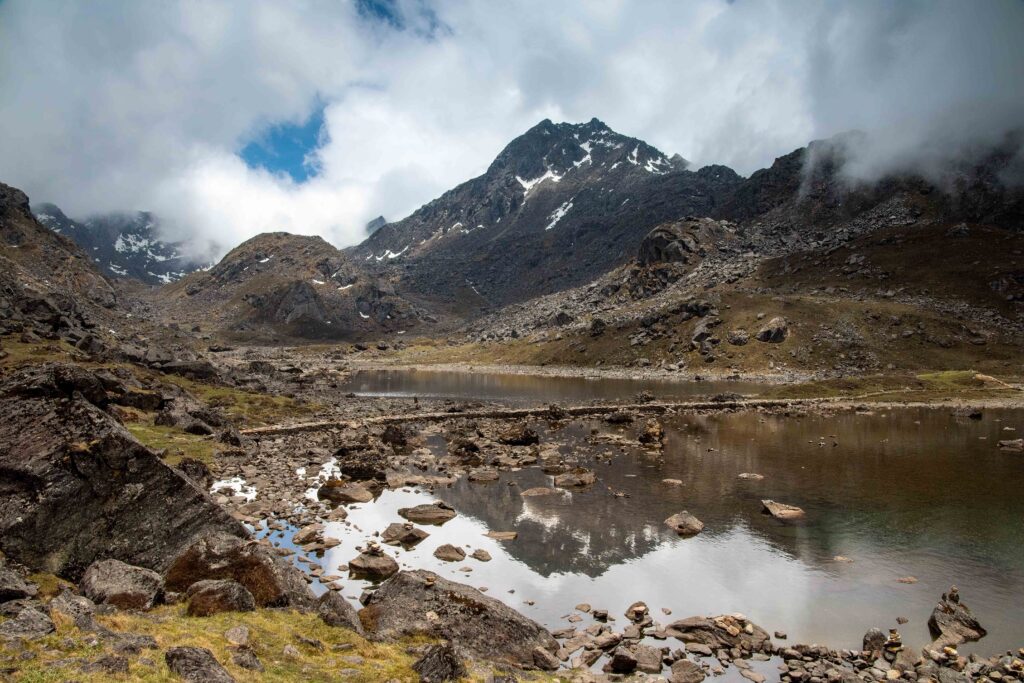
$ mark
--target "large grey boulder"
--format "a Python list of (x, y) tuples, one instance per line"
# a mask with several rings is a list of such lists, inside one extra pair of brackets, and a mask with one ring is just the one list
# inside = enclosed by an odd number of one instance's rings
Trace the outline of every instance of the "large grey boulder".
[(369, 636), (388, 640), (415, 635), (426, 635), (449, 640), (455, 647), (477, 657), (520, 667), (534, 667), (534, 649), (540, 647), (550, 652), (558, 651), (558, 643), (546, 629), (498, 600), (487, 596), (472, 587), (444, 579), (428, 570), (400, 571), (370, 596), (365, 608), (359, 612), (360, 619)]
[(38, 587), (28, 581), (20, 574), (9, 567), (7, 567), (2, 557), (0, 557), (0, 603), (15, 600), (35, 597), (38, 591)]
[(96, 604), (108, 604), (120, 609), (149, 610), (161, 598), (163, 590), (163, 579), (159, 573), (148, 569), (133, 566), (120, 561), (111, 559), (94, 562), (87, 568), (80, 581), (80, 591)]
[(693, 232), (694, 226), (688, 220), (660, 225), (650, 231), (644, 238), (640, 245), (637, 256), (638, 265), (646, 266), (658, 263), (687, 263), (692, 255), (699, 251), (699, 244)]
[(364, 631), (357, 611), (345, 598), (335, 591), (328, 591), (319, 598), (317, 605), (317, 613), (327, 626), (347, 628), (363, 636)]
[(0, 623), (0, 638), (7, 639), (23, 639), (30, 640), (40, 638), (51, 633), (56, 629), (50, 617), (34, 605), (25, 605), (15, 617)]
[(164, 464), (153, 452), (139, 443), (101, 407), (107, 402), (102, 385), (92, 373), (61, 364), (49, 364), (11, 374), (0, 386), (0, 551), (34, 570), (47, 571), (75, 580), (96, 560), (116, 558), (133, 565), (163, 571), (181, 550), (203, 535), (214, 532), (241, 537), (248, 536), (246, 529), (184, 476)]
[(724, 615), (715, 617), (692, 617), (676, 621), (668, 625), (665, 630), (667, 635), (674, 637), (686, 643), (693, 643), (705, 645), (713, 650), (737, 648), (758, 652), (770, 645), (770, 635), (763, 629), (744, 618), (731, 615)]
[(788, 324), (785, 318), (778, 316), (773, 318), (760, 328), (756, 335), (756, 340), (767, 343), (779, 343), (785, 340), (788, 335)]
[(300, 571), (276, 555), (265, 546), (253, 540), (245, 540), (226, 534), (212, 534), (201, 538), (173, 559), (165, 574), (165, 586), (168, 591), (185, 592), (194, 583), (204, 580), (230, 579), (238, 582), (252, 594), (258, 607), (295, 607), (301, 609), (311, 609), (313, 597)]

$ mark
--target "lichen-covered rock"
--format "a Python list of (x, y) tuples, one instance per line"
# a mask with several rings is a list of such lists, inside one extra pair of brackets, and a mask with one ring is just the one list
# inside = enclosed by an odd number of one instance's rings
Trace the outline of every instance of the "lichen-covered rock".
[(467, 670), (454, 648), (449, 643), (428, 646), (422, 657), (411, 666), (419, 675), (421, 683), (445, 683), (451, 681), (459, 681), (468, 674)]
[(180, 551), (201, 536), (213, 532), (245, 537), (247, 530), (191, 482), (134, 439), (115, 419), (101, 408), (108, 402), (101, 382), (89, 372), (59, 364), (49, 364), (12, 374), (0, 386), (0, 551), (34, 570), (48, 571), (77, 580), (88, 566), (99, 559), (116, 558), (133, 565), (163, 571)]
[(189, 616), (205, 617), (224, 612), (246, 612), (255, 610), (255, 601), (252, 594), (241, 584), (236, 581), (228, 579), (219, 580), (205, 580), (194, 583), (186, 592), (186, 597), (188, 601), (187, 612)]
[(222, 534), (213, 534), (202, 538), (186, 549), (173, 560), (165, 575), (165, 586), (168, 591), (183, 592), (196, 582), (209, 579), (231, 579), (243, 585), (253, 596), (257, 605), (261, 607), (283, 607), (288, 606), (304, 609), (312, 608), (313, 598), (299, 570), (272, 553), (267, 547), (255, 541), (242, 539)]
[(92, 563), (85, 571), (80, 582), (80, 589), (83, 594), (97, 604), (108, 604), (120, 609), (149, 610), (160, 600), (163, 590), (163, 579), (159, 573), (148, 569), (133, 566), (117, 560), (103, 560)]
[(356, 609), (342, 596), (338, 593), (333, 591), (327, 591), (319, 599), (317, 605), (317, 615), (328, 625), (334, 627), (341, 627), (350, 629), (361, 635), (365, 634)]
[(209, 649), (196, 647), (172, 647), (165, 652), (165, 662), (170, 670), (189, 683), (234, 683), (235, 679), (226, 671), (216, 659)]
[(384, 583), (369, 597), (366, 607), (359, 612), (360, 619), (368, 634), (377, 638), (392, 639), (410, 635), (425, 634), (450, 640), (452, 644), (474, 656), (522, 667), (534, 667), (534, 648), (541, 647), (551, 652), (557, 651), (558, 643), (546, 629), (496, 599), (488, 597), (474, 588), (444, 579), (431, 572), (417, 570), (400, 572)]

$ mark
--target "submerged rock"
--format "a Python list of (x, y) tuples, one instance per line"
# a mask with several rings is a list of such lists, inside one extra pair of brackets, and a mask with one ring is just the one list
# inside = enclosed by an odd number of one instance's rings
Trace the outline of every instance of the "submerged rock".
[(428, 635), (447, 639), (456, 647), (474, 656), (520, 667), (534, 666), (534, 648), (541, 647), (551, 652), (557, 651), (558, 643), (546, 629), (496, 599), (488, 597), (472, 587), (447, 580), (431, 572), (417, 570), (400, 572), (384, 583), (368, 599), (366, 607), (360, 611), (360, 618), (367, 632), (375, 637), (391, 639), (414, 635)]
[(790, 520), (802, 518), (805, 514), (804, 510), (798, 507), (770, 500), (762, 500), (764, 511), (777, 519), (784, 520)]

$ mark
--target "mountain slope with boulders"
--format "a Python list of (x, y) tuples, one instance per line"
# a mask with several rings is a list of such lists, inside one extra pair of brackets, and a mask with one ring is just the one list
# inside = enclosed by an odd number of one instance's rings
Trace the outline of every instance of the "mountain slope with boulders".
[(393, 286), (384, 278), (373, 274), (321, 238), (280, 233), (267, 233), (255, 237), (236, 247), (211, 269), (193, 273), (151, 295), (152, 304), (173, 320), (209, 325), (232, 338), (251, 339), (270, 339), (280, 335), (310, 339), (357, 338), (399, 332), (416, 326), (426, 314), (409, 301), (396, 295)]
[(91, 217), (81, 221), (71, 220), (54, 204), (41, 204), (32, 208), (33, 212), (40, 223), (54, 231), (71, 239), (110, 277), (135, 279), (148, 284), (158, 285), (176, 281), (188, 273), (199, 269), (203, 264), (182, 254), (181, 245), (164, 241), (160, 238), (158, 220), (149, 212), (119, 213)]

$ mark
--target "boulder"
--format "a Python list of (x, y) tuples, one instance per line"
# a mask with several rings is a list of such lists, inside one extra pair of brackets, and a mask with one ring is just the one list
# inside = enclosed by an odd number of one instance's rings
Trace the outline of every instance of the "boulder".
[(506, 445), (523, 446), (537, 444), (539, 443), (539, 436), (535, 430), (523, 424), (513, 424), (499, 433), (498, 438), (499, 442)]
[(939, 603), (934, 609), (928, 621), (928, 626), (932, 636), (935, 640), (931, 648), (939, 650), (947, 646), (955, 647), (961, 643), (978, 641), (988, 633), (972, 614), (967, 606), (961, 603), (958, 591), (954, 586), (948, 593), (943, 594)]
[(214, 483), (214, 478), (208, 466), (201, 461), (194, 458), (187, 457), (181, 459), (175, 467), (180, 472), (193, 482), (204, 491), (208, 491)]
[(887, 639), (885, 634), (879, 628), (870, 628), (865, 634), (862, 640), (862, 651), (876, 653), (881, 653)]
[(671, 528), (678, 534), (682, 536), (691, 536), (700, 533), (704, 527), (704, 523), (687, 511), (683, 511), (675, 514), (665, 520), (665, 524)]
[(29, 582), (18, 573), (5, 565), (1, 556), (0, 558), (0, 603), (15, 600), (35, 597), (38, 591), (37, 586)]
[[(386, 473), (390, 469), (389, 462), (395, 448), (401, 446), (391, 445), (389, 449), (384, 443), (369, 439), (369, 435), (364, 435), (359, 438), (347, 441), (338, 448), (334, 455), (338, 467), (341, 473), (345, 478), (356, 481), (386, 481)], [(399, 436), (399, 432), (385, 432), (389, 439), (396, 444), (401, 442)]]
[(238, 582), (230, 579), (205, 580), (194, 583), (187, 589), (186, 598), (188, 600), (187, 611), (188, 616), (203, 617), (225, 612), (247, 612), (255, 610), (255, 601), (251, 592)]
[(382, 532), (381, 537), (384, 543), (395, 545), (412, 546), (417, 544), (429, 536), (429, 534), (408, 522), (404, 523), (395, 522), (391, 524)]
[(702, 668), (696, 663), (688, 659), (684, 658), (678, 660), (672, 664), (670, 677), (669, 678), (670, 683), (700, 683), (705, 679), (705, 674)]
[(407, 636), (422, 635), (447, 639), (456, 647), (476, 657), (520, 667), (533, 667), (535, 662), (534, 649), (540, 647), (551, 652), (557, 652), (558, 643), (546, 629), (499, 601), (469, 586), (450, 581), (428, 571), (417, 570), (400, 572), (385, 582), (369, 597), (365, 608), (360, 611), (360, 619), (368, 633), (375, 637), (391, 640)]
[(51, 600), (48, 606), (50, 617), (57, 623), (71, 623), (81, 630), (86, 631), (92, 631), (97, 629), (97, 625), (94, 620), (96, 605), (86, 597), (74, 593), (65, 588), (58, 596)]
[(79, 587), (83, 595), (98, 604), (108, 604), (123, 610), (150, 610), (162, 597), (164, 580), (158, 572), (130, 565), (118, 560), (102, 560), (93, 563), (88, 567), (82, 576)]
[(458, 515), (453, 508), (443, 502), (439, 501), (431, 504), (424, 504), (409, 508), (402, 508), (398, 509), (398, 514), (412, 522), (424, 524), (441, 525)]
[(203, 535), (216, 532), (239, 537), (248, 536), (246, 529), (183, 475), (163, 463), (157, 455), (134, 439), (102, 406), (107, 404), (101, 382), (91, 373), (56, 363), (15, 372), (0, 383), (0, 520), (0, 551), (31, 569), (50, 572), (76, 580), (95, 560), (115, 558), (136, 566), (163, 571), (178, 553)]
[(300, 571), (273, 553), (268, 547), (251, 540), (245, 540), (222, 534), (204, 536), (173, 560), (165, 575), (165, 588), (170, 591), (184, 592), (195, 582), (210, 579), (231, 579), (243, 585), (251, 593), (258, 607), (294, 607), (305, 610), (311, 607), (313, 598)]
[(363, 576), (373, 580), (380, 580), (385, 579), (397, 573), (399, 569), (397, 562), (390, 556), (371, 546), (371, 550), (363, 552), (348, 563), (349, 571), (358, 576)]
[(641, 432), (638, 438), (639, 442), (646, 445), (660, 446), (664, 440), (664, 430), (662, 425), (657, 419), (651, 419), (647, 421), (643, 432)]
[(767, 343), (779, 343), (785, 340), (788, 335), (788, 324), (785, 318), (778, 316), (770, 320), (757, 331), (756, 340)]
[(690, 221), (678, 221), (657, 226), (647, 234), (641, 242), (637, 256), (637, 261), (640, 266), (649, 266), (659, 263), (687, 263), (692, 255), (700, 248), (693, 232), (694, 226)]
[(636, 659), (637, 663), (636, 669), (641, 672), (653, 674), (660, 674), (663, 666), (662, 659), (662, 653), (660, 649), (650, 646), (637, 644), (632, 647), (633, 654)]
[(664, 629), (668, 636), (677, 638), (685, 643), (695, 643), (707, 646), (713, 650), (737, 648), (758, 652), (771, 645), (768, 632), (744, 618), (736, 615), (724, 615), (715, 617), (692, 617), (673, 622)]
[(764, 512), (779, 520), (792, 520), (802, 518), (805, 514), (804, 510), (798, 507), (770, 500), (761, 500), (762, 504), (764, 508)]
[(169, 670), (189, 683), (234, 683), (235, 679), (221, 666), (209, 649), (196, 647), (172, 647), (165, 652), (165, 661)]
[(464, 560), (466, 556), (466, 552), (462, 548), (449, 544), (445, 544), (438, 547), (433, 554), (435, 558), (450, 562), (456, 562)]
[(318, 490), (318, 498), (327, 500), (336, 503), (362, 503), (371, 502), (374, 498), (373, 494), (362, 484), (336, 479), (331, 479), (324, 483)]
[(356, 610), (345, 598), (335, 591), (327, 591), (319, 599), (317, 603), (317, 614), (327, 626), (347, 628), (354, 631), (360, 635), (364, 635), (364, 631)]
[(34, 605), (26, 605), (19, 611), (15, 617), (0, 623), (0, 639), (22, 639), (31, 640), (43, 637), (51, 633), (56, 629), (50, 617)]
[(612, 652), (603, 668), (604, 672), (620, 674), (629, 674), (636, 670), (637, 666), (637, 659), (633, 652), (628, 648), (623, 646), (619, 646)]
[(749, 333), (744, 329), (736, 329), (730, 330), (727, 335), (727, 340), (729, 344), (736, 346), (745, 346), (749, 341)]
[(428, 645), (421, 658), (412, 665), (412, 669), (418, 673), (421, 683), (443, 683), (451, 681), (458, 681), (467, 676), (468, 672), (451, 643)]

